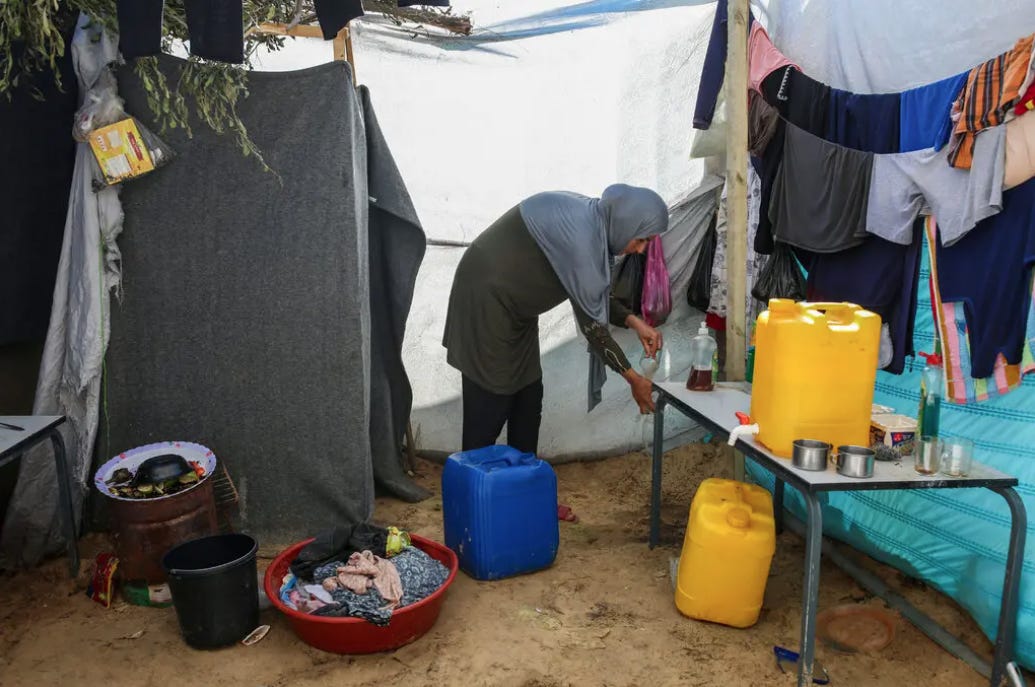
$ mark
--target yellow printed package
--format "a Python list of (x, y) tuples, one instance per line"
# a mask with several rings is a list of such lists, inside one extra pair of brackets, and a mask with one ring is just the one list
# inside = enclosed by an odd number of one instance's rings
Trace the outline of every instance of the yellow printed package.
[(110, 185), (143, 175), (154, 170), (155, 166), (147, 145), (134, 119), (128, 118), (98, 129), (90, 133), (89, 144), (104, 176), (105, 182)]

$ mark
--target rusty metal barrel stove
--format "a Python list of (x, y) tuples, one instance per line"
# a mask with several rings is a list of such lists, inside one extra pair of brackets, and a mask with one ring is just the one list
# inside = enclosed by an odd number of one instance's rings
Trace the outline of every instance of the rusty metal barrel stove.
[[(190, 540), (218, 533), (217, 509), (213, 485), (216, 462), (215, 456), (205, 447), (187, 442), (164, 442), (134, 449), (113, 458), (97, 471), (94, 482), (100, 492), (108, 497), (109, 514), (120, 576), (126, 582), (143, 582), (150, 586), (165, 583), (167, 578), (161, 562), (164, 555), (176, 546)], [(117, 469), (124, 468), (132, 471), (150, 457), (172, 453), (180, 455), (204, 470), (197, 483), (179, 492), (154, 498), (133, 499), (120, 496), (107, 484)]]

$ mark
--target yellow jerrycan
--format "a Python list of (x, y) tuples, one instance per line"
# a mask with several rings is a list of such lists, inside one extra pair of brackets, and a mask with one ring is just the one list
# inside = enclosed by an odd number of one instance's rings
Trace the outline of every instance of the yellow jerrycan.
[(767, 310), (759, 315), (756, 328), (755, 364), (751, 400), (751, 420), (759, 426), (757, 440), (778, 457), (790, 458), (794, 440), (807, 439), (823, 441), (835, 446), (854, 445), (868, 446), (873, 395), (879, 355), (881, 320), (879, 316), (851, 303), (811, 303), (773, 298)]
[(701, 483), (692, 501), (676, 579), (675, 602), (680, 613), (692, 618), (742, 628), (754, 625), (759, 617), (771, 563), (775, 550), (775, 529), (772, 500), (769, 492), (760, 487), (727, 479), (709, 478)]

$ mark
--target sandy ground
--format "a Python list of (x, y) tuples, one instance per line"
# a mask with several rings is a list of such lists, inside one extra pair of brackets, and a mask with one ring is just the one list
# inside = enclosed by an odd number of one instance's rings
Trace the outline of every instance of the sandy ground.
[[(579, 524), (561, 523), (561, 548), (555, 565), (545, 572), (484, 584), (460, 574), (449, 592), (443, 612), (430, 634), (393, 654), (347, 657), (321, 653), (301, 643), (274, 609), (262, 614), (273, 630), (260, 644), (211, 652), (194, 652), (181, 642), (173, 609), (138, 608), (119, 601), (108, 610), (85, 597), (86, 571), (74, 585), (66, 576), (63, 560), (52, 561), (34, 572), (0, 578), (0, 686), (176, 685), (182, 687), (225, 685), (314, 687), (336, 685), (496, 685), (532, 687), (622, 685), (794, 685), (793, 676), (778, 672), (771, 653), (774, 644), (795, 648), (798, 640), (803, 542), (791, 532), (780, 536), (760, 622), (748, 631), (686, 620), (674, 608), (668, 561), (678, 554), (690, 500), (701, 478), (726, 474), (728, 465), (713, 446), (692, 446), (674, 452), (665, 464), (663, 545), (652, 551), (646, 547), (649, 489), (649, 459), (639, 454), (597, 462), (562, 465), (557, 469), (562, 500), (571, 504), (581, 518)], [(899, 620), (895, 642), (877, 654), (839, 654), (820, 645), (817, 650), (835, 685), (987, 685), (964, 663), (944, 652), (905, 621)], [(911, 599), (988, 657), (991, 648), (971, 619), (942, 595), (906, 581), (889, 569), (878, 569)], [(435, 498), (415, 506), (385, 499), (378, 502), (375, 518), (441, 540), (441, 501)], [(832, 564), (823, 564), (820, 610), (845, 603), (882, 604), (868, 597)], [(438, 493), (440, 467), (421, 461), (418, 480)], [(104, 538), (94, 535), (83, 542), (85, 555), (104, 549)]]

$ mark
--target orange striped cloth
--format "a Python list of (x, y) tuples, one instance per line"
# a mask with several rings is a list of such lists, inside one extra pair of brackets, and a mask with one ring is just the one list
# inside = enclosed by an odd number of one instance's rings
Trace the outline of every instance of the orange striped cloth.
[(1004, 123), (1006, 117), (1021, 98), (1024, 91), (1030, 83), (1029, 76), (1035, 44), (1035, 33), (1019, 40), (1011, 50), (971, 70), (964, 88), (952, 107), (955, 121), (953, 142), (949, 155), (949, 164), (958, 168), (969, 169), (972, 163), (974, 142), (978, 132)]

